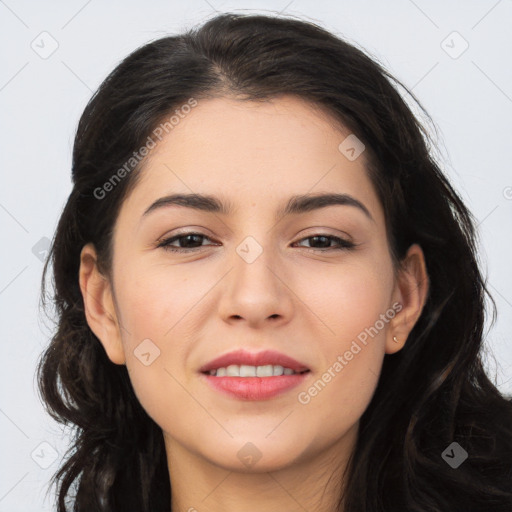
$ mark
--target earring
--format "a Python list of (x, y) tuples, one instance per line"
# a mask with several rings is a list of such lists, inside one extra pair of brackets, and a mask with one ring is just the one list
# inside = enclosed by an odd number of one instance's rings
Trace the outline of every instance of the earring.
[(396, 344), (397, 343), (399, 342), (396, 336), (393, 336), (393, 340)]

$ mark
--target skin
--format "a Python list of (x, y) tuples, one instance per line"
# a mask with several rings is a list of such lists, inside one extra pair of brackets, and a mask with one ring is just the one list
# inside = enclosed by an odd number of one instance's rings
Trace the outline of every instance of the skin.
[[(126, 365), (137, 396), (146, 411), (163, 430), (172, 489), (172, 509), (182, 511), (254, 511), (256, 500), (258, 511), (334, 511), (341, 488), (342, 474), (356, 441), (359, 421), (375, 392), (384, 356), (401, 350), (425, 303), (429, 282), (420, 246), (412, 245), (400, 270), (394, 270), (386, 234), (383, 210), (365, 168), (365, 154), (350, 162), (337, 148), (350, 132), (339, 128), (326, 113), (300, 99), (286, 96), (266, 102), (250, 102), (229, 98), (204, 99), (153, 149), (138, 183), (123, 204), (114, 229), (112, 275), (99, 273), (94, 247), (89, 243), (81, 252), (80, 282), (88, 322), (113, 363)], [(245, 401), (227, 396), (207, 386), (197, 373), (201, 366), (218, 356), (242, 347), (253, 352), (273, 348), (305, 363), (311, 371), (302, 385), (269, 400)], [(354, 339), (399, 302), (401, 309), (306, 405), (298, 402), (298, 393), (309, 389), (350, 347)], [(366, 206), (372, 219), (352, 205), (337, 205), (275, 219), (276, 212), (293, 194), (348, 193)], [(235, 206), (231, 216), (175, 206), (162, 207), (142, 215), (153, 202), (170, 193), (212, 193)], [(157, 246), (162, 238), (176, 235), (178, 230), (203, 233), (189, 253), (174, 253)], [(247, 236), (253, 237), (264, 251), (250, 265), (235, 250)], [(148, 337), (161, 353), (148, 367), (133, 352)], [(356, 242), (356, 248), (336, 251), (337, 243), (306, 238), (319, 234), (336, 236)], [(250, 441), (261, 458), (251, 465), (244, 464), (237, 454)], [(186, 247), (187, 239), (173, 242), (173, 247)]]

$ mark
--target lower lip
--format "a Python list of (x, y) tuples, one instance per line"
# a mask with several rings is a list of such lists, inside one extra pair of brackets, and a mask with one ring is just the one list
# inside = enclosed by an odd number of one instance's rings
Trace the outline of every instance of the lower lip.
[(301, 374), (297, 374), (267, 377), (217, 377), (204, 374), (203, 375), (209, 385), (218, 391), (222, 392), (236, 398), (246, 400), (263, 400), (271, 398), (283, 393), (299, 385), (306, 379), (310, 372), (306, 372)]

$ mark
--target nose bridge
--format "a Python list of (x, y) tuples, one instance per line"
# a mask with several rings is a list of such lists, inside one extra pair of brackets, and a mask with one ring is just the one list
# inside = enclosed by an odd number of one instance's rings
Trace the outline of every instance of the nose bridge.
[(254, 236), (250, 235), (246, 236), (236, 247), (233, 259), (234, 269), (234, 282), (242, 287), (247, 287), (250, 293), (258, 293), (269, 294), (275, 297), (279, 294), (278, 276), (279, 270), (279, 257), (277, 256), (278, 248), (274, 246), (274, 241), (272, 235), (267, 233)]
[(256, 274), (262, 279), (266, 280), (271, 268), (279, 266), (279, 260), (276, 256), (278, 252), (276, 230), (270, 217), (262, 216), (255, 210), (256, 205), (254, 202), (252, 212), (247, 211), (241, 220), (239, 225), (239, 229), (235, 234), (239, 242), (234, 244), (235, 253), (233, 256), (234, 272), (241, 278), (250, 278)]
[(275, 238), (272, 233), (259, 229), (257, 234), (245, 236), (235, 248), (231, 262), (232, 270), (230, 274), (228, 287), (224, 290), (220, 303), (221, 314), (226, 318), (232, 316), (241, 317), (254, 323), (276, 315), (286, 316), (291, 305), (288, 288), (283, 284), (284, 278), (277, 247), (274, 246)]

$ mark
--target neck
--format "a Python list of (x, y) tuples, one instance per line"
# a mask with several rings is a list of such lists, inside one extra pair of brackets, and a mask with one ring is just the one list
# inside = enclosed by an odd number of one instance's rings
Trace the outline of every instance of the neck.
[(212, 512), (254, 512), (255, 508), (269, 512), (326, 512), (342, 512), (338, 505), (344, 489), (344, 473), (357, 438), (357, 424), (337, 442), (310, 456), (304, 455), (300, 460), (290, 461), (280, 468), (257, 471), (258, 465), (244, 471), (234, 467), (216, 465), (197, 453), (194, 453), (164, 433), (171, 485), (171, 508), (173, 512), (201, 512), (205, 510)]

